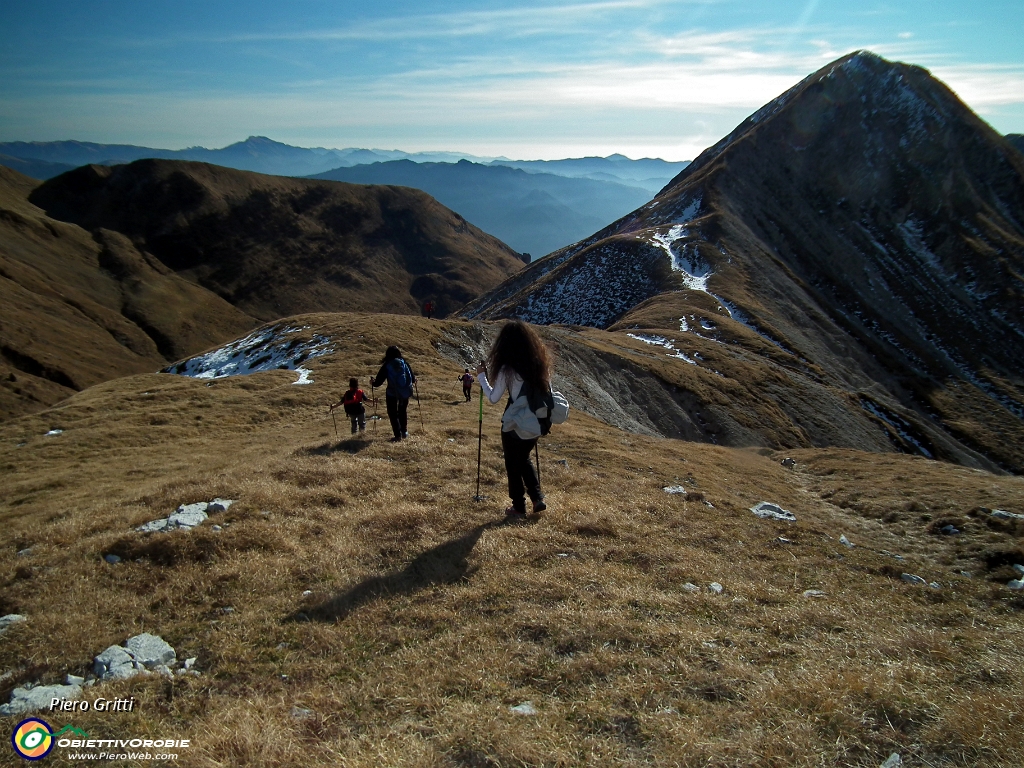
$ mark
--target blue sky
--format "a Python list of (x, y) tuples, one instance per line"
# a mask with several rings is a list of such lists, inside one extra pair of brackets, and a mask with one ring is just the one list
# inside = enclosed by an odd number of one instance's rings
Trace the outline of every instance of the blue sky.
[(1024, 2), (879, 1), (615, 0), (588, 2), (358, 2), (313, 0), (222, 2), (0, 0), (0, 140), (80, 140), (177, 148), (195, 145), (219, 147), (255, 134), (302, 146), (398, 148), (408, 151), (451, 150), (528, 159), (611, 153), (688, 160), (731, 130), (745, 116), (824, 64), (858, 48), (927, 67), (1002, 133), (1024, 131)]

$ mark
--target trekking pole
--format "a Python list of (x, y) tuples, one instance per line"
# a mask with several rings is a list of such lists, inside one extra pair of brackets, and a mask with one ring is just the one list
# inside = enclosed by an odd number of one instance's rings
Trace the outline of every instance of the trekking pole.
[(332, 416), (333, 421), (336, 434), (336, 439), (340, 439), (340, 434), (339, 436), (333, 406), (329, 409)]
[(479, 422), (478, 445), (478, 466), (477, 477), (476, 494), (473, 501), (480, 501), (484, 499), (480, 494), (481, 450), (482, 452), (482, 426), (483, 404), (483, 399), (484, 395), (482, 386), (480, 390), (479, 409)]
[(374, 435), (376, 431), (376, 427), (378, 419), (377, 410), (377, 401), (375, 395), (373, 381), (371, 378), (371, 396), (373, 400), (374, 408), (373, 427)]
[(416, 395), (417, 405), (421, 423), (421, 431), (425, 431), (422, 413), (422, 408), (418, 391), (418, 383), (414, 381), (414, 387)]
[(538, 484), (539, 486), (541, 478), (541, 473), (539, 461), (539, 442), (535, 444), (535, 454), (537, 474)]

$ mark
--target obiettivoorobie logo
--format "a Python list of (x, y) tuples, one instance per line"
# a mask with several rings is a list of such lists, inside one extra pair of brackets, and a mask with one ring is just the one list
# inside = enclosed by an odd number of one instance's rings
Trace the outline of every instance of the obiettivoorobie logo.
[(55, 734), (47, 722), (38, 718), (29, 718), (19, 723), (12, 734), (11, 739), (12, 746), (18, 755), (27, 760), (39, 760), (48, 755), (55, 745), (57, 736), (67, 732), (89, 738), (85, 732), (68, 724)]

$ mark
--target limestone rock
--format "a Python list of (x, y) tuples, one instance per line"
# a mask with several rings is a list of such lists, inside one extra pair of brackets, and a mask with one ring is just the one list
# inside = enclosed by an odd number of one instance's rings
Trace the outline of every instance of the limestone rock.
[(176, 660), (175, 649), (158, 636), (146, 632), (129, 639), (125, 644), (128, 654), (137, 662), (150, 669), (163, 665), (173, 664)]
[(66, 699), (79, 699), (82, 694), (82, 687), (78, 685), (49, 685), (17, 688), (12, 692), (10, 702), (0, 706), (0, 715), (17, 715), (47, 709), (53, 698)]
[(2, 635), (8, 628), (14, 624), (26, 621), (28, 617), (18, 614), (8, 614), (0, 618), (0, 635)]
[(142, 673), (141, 665), (137, 665), (126, 649), (115, 645), (113, 645), (94, 658), (94, 672), (100, 680), (127, 679)]
[(761, 502), (750, 509), (755, 515), (763, 519), (774, 519), (788, 521), (796, 521), (796, 516), (792, 513), (775, 504), (768, 502)]
[(1007, 520), (1020, 519), (1024, 520), (1024, 515), (1013, 513), (998, 509), (990, 511), (990, 516), (998, 519)]
[(154, 520), (137, 527), (137, 531), (145, 533), (180, 530), (189, 530), (203, 523), (209, 515), (226, 511), (236, 500), (217, 498), (210, 502), (201, 502), (179, 505), (175, 511), (167, 518)]
[(168, 525), (168, 518), (163, 518), (165, 519), (154, 520), (137, 527), (136, 530), (145, 533), (152, 533), (166, 530)]
[(919, 576), (907, 573), (901, 573), (901, 579), (906, 582), (913, 584), (920, 585), (926, 585), (927, 581)]
[(175, 529), (180, 528), (189, 529), (200, 524), (208, 518), (207, 510), (210, 505), (206, 502), (181, 505), (169, 516), (167, 523), (169, 529)]

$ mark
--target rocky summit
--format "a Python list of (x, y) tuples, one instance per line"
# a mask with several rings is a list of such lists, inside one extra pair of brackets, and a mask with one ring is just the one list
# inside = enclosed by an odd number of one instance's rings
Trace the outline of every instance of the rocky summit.
[(727, 376), (726, 366), (757, 364), (770, 381), (770, 404), (752, 396), (732, 408), (781, 409), (793, 426), (797, 444), (846, 445), (869, 424), (883, 431), (893, 449), (967, 464), (1023, 470), (1024, 368), (1024, 157), (925, 70), (860, 51), (829, 64), (756, 112), (679, 174), (653, 201), (587, 239), (542, 259), (466, 308), (469, 318), (521, 317), (535, 323), (562, 323), (647, 333), (683, 361), (718, 360), (711, 370)]

